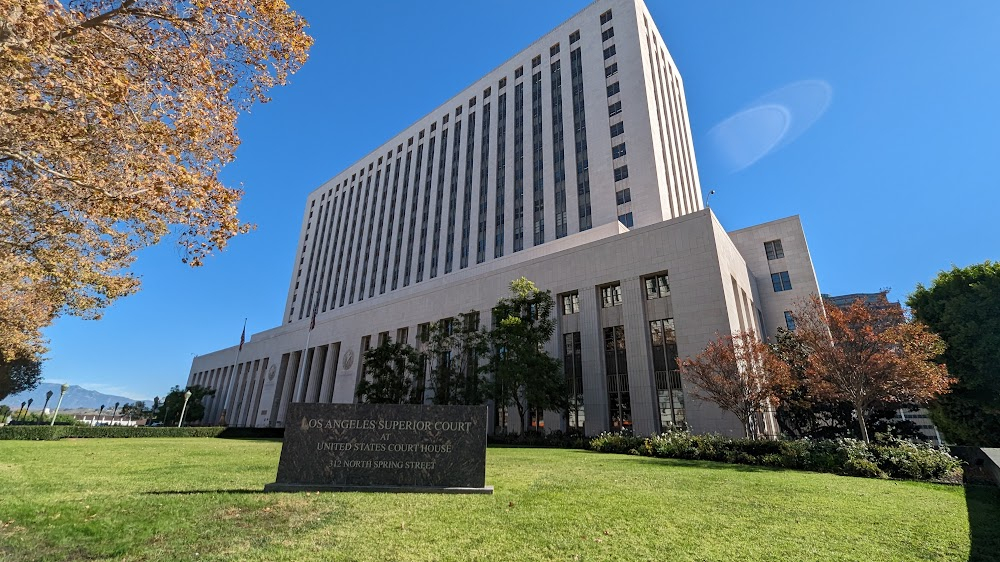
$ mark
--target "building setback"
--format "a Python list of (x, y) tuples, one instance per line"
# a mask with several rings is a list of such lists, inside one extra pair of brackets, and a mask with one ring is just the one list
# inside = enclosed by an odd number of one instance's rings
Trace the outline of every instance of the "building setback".
[[(415, 344), (415, 335), (428, 324), (477, 310), (484, 319), (515, 278), (525, 276), (557, 297), (557, 333), (548, 346), (549, 353), (562, 359), (578, 405), (570, 414), (551, 412), (525, 423), (548, 429), (581, 429), (589, 434), (625, 427), (648, 434), (682, 422), (699, 432), (742, 433), (736, 417), (698, 399), (676, 370), (675, 358), (698, 354), (717, 335), (750, 328), (769, 335), (782, 325), (793, 300), (820, 293), (803, 232), (796, 216), (727, 234), (703, 203), (681, 78), (642, 0), (598, 0), (308, 195), (281, 325), (252, 336), (236, 359), (235, 346), (195, 358), (187, 384), (214, 387), (218, 393), (208, 400), (205, 421), (241, 426), (281, 427), (289, 402), (354, 402), (363, 351), (388, 338)], [(517, 431), (519, 423), (490, 407), (495, 423)]]

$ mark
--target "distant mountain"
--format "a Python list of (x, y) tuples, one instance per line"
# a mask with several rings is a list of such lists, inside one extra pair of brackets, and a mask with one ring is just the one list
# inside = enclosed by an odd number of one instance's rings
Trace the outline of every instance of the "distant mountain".
[[(102, 404), (106, 409), (111, 410), (116, 402), (122, 405), (135, 402), (136, 399), (105, 394), (95, 391), (86, 389), (76, 385), (71, 385), (63, 399), (61, 410), (84, 409), (99, 409)], [(49, 383), (41, 383), (36, 389), (7, 397), (0, 402), (16, 411), (20, 406), (22, 402), (32, 399), (31, 411), (36, 412), (40, 410), (45, 403), (45, 393), (50, 390), (54, 393), (49, 403), (49, 408), (54, 409), (59, 399), (61, 384)]]

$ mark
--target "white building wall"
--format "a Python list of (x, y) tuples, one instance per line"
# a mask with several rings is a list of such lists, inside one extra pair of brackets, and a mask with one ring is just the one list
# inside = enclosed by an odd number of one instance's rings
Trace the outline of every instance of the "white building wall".
[[(188, 380), (218, 389), (218, 395), (207, 400), (207, 422), (216, 422), (224, 409), (231, 425), (281, 426), (290, 400), (352, 403), (366, 345), (376, 346), (379, 334), (403, 328), (416, 335), (418, 325), (477, 309), (487, 317), (496, 300), (507, 295), (509, 281), (523, 275), (555, 295), (578, 290), (582, 309), (576, 318), (561, 318), (560, 329), (580, 331), (587, 434), (610, 427), (603, 328), (624, 325), (634, 430), (645, 434), (660, 430), (648, 322), (673, 317), (680, 357), (695, 355), (720, 334), (759, 326), (758, 307), (768, 332), (782, 324), (789, 298), (818, 291), (801, 226), (795, 217), (727, 235), (702, 201), (681, 78), (642, 0), (598, 0), (312, 192), (307, 199), (282, 321), (278, 327), (251, 335), (236, 366), (234, 347), (195, 358)], [(735, 417), (700, 399), (685, 382), (686, 418), (695, 431), (743, 432)], [(543, 243), (534, 244), (533, 76), (540, 73)], [(552, 95), (561, 98), (567, 235), (557, 238)], [(523, 249), (515, 250), (515, 90), (523, 85)], [(643, 276), (669, 271), (672, 296), (659, 302), (645, 300)], [(770, 269), (787, 264), (795, 290), (773, 296), (770, 291)], [(625, 297), (622, 306), (601, 309), (599, 286), (620, 281)], [(787, 253), (782, 264), (763, 262), (763, 240), (781, 236)], [(576, 125), (581, 116), (574, 106), (582, 91), (587, 161), (577, 166)], [(498, 181), (500, 96), (505, 95), (504, 177)], [(485, 260), (478, 264), (479, 204), (486, 204)], [(468, 264), (462, 263), (465, 206), (469, 206)], [(590, 200), (592, 227), (581, 229), (581, 206), (585, 196)], [(482, 153), (484, 109), (489, 103), (488, 155)], [(579, 56), (583, 87), (574, 94), (574, 52)], [(466, 178), (470, 123), (474, 114), (470, 176)], [(552, 67), (560, 64), (561, 90), (552, 90)], [(548, 345), (554, 356), (562, 356), (559, 335)], [(589, 177), (589, 194), (580, 195), (578, 180)], [(614, 159), (611, 148), (624, 142), (626, 153)], [(501, 225), (497, 227), (498, 189), (502, 189)], [(485, 199), (480, 192), (484, 165), (487, 184)], [(313, 309), (318, 312), (315, 330), (308, 329)], [(451, 270), (445, 273), (449, 248), (452, 252)], [(627, 187), (632, 200), (618, 202)], [(428, 154), (431, 138), (436, 142), (432, 159)], [(631, 233), (619, 220), (633, 222)], [(625, 131), (612, 138), (613, 126)], [(620, 101), (621, 112), (608, 110)]]
[[(786, 326), (784, 311), (793, 311), (811, 297), (821, 295), (803, 228), (797, 215), (728, 233), (730, 237), (745, 260), (755, 278), (767, 335), (773, 338), (778, 328)], [(775, 292), (770, 276), (787, 270), (792, 289)], [(764, 243), (780, 239), (784, 253), (784, 258), (768, 260)]]

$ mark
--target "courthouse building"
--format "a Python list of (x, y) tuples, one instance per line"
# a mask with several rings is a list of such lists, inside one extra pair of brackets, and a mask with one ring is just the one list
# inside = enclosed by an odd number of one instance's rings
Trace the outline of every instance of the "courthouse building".
[[(307, 198), (283, 316), (278, 326), (251, 336), (237, 356), (236, 346), (196, 357), (187, 382), (217, 389), (207, 403), (206, 424), (224, 420), (232, 426), (282, 427), (289, 402), (352, 403), (365, 350), (388, 338), (416, 345), (416, 335), (432, 323), (476, 310), (484, 320), (515, 278), (525, 276), (557, 298), (557, 333), (548, 345), (549, 354), (562, 358), (577, 406), (570, 414), (554, 412), (526, 422), (550, 430), (583, 429), (588, 435), (625, 426), (645, 435), (684, 422), (695, 432), (743, 433), (738, 418), (695, 396), (689, 382), (677, 373), (675, 358), (696, 355), (716, 336), (750, 328), (767, 335), (785, 325), (794, 300), (820, 293), (799, 218), (787, 218), (728, 233), (703, 202), (681, 76), (642, 0), (598, 0), (316, 189)], [(519, 423), (490, 407), (493, 421), (517, 431)]]

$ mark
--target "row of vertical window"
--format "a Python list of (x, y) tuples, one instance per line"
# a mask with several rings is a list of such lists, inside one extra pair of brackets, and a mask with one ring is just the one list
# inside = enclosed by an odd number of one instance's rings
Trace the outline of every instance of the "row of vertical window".
[[(433, 135), (439, 123), (432, 123), (429, 128), (432, 134), (425, 159), (422, 143), (417, 146), (414, 186), (410, 194), (410, 169), (414, 167), (412, 151), (408, 151), (405, 165), (402, 159), (403, 142), (397, 147), (391, 192), (393, 197), (386, 198), (393, 153), (389, 150), (383, 171), (383, 157), (379, 157), (376, 175), (357, 182), (359, 176), (365, 173), (364, 165), (347, 180), (320, 196), (327, 206), (323, 221), (316, 222), (319, 230), (311, 245), (304, 246), (300, 261), (304, 267), (307, 255), (310, 262), (306, 272), (306, 288), (301, 292), (306, 295), (299, 310), (299, 318), (308, 313), (313, 300), (320, 303), (323, 311), (365, 298), (364, 284), (371, 283), (367, 296), (374, 296), (377, 276), (381, 282), (378, 288), (380, 294), (400, 287), (400, 263), (403, 259), (402, 244), (406, 240), (406, 260), (402, 267), (402, 287), (410, 284), (419, 209), (423, 211), (419, 236), (416, 282), (422, 281), (425, 276), (429, 213), (429, 200), (441, 204), (442, 192), (433, 197), (430, 183), (434, 167), (432, 143), (438, 143)], [(578, 47), (571, 54), (571, 75), (573, 86), (573, 101), (579, 223), (581, 231), (592, 227), (584, 104), (582, 57)], [(552, 96), (554, 141), (553, 162), (556, 179), (555, 213), (557, 238), (567, 235), (564, 150), (562, 143), (562, 96)], [(429, 278), (437, 275), (441, 228), (446, 227), (445, 273), (452, 271), (457, 212), (454, 208), (456, 197), (449, 199), (448, 224), (442, 225), (441, 213), (435, 213)], [(541, 94), (540, 74), (533, 75), (533, 134), (538, 132), (539, 141), (533, 143), (537, 184), (543, 175), (540, 147)], [(544, 243), (544, 202), (541, 185), (534, 185), (533, 201), (535, 244)], [(520, 194), (521, 204), (516, 212), (515, 251), (523, 248), (523, 161), (521, 165), (520, 189), (515, 189), (515, 200)], [(485, 260), (485, 220), (486, 205), (481, 199), (477, 235), (477, 264)], [(470, 239), (470, 209), (464, 208), (460, 267), (467, 267)], [(503, 206), (497, 205), (499, 222), (494, 243), (494, 258), (503, 254)], [(561, 68), (558, 60), (554, 60), (551, 70), (552, 92), (561, 91)], [(421, 185), (419, 174), (426, 163), (427, 172), (423, 206), (418, 205)], [(482, 160), (488, 162), (488, 129), (483, 125)], [(419, 130), (418, 136), (407, 139), (405, 146), (410, 147), (425, 138), (427, 130)], [(459, 150), (461, 121), (455, 121), (454, 151)], [(445, 159), (447, 129), (442, 128), (441, 161)], [(614, 35), (613, 28), (602, 29), (602, 41), (610, 41)], [(334, 190), (340, 193), (343, 186), (345, 197), (337, 197), (341, 204), (335, 208), (332, 204)], [(395, 213), (397, 200), (409, 203), (410, 220), (406, 221), (407, 207), (400, 207)], [(323, 295), (309, 293), (310, 284), (314, 287), (326, 286)], [(558, 42), (550, 48), (550, 57), (554, 57), (561, 51)], [(617, 62), (606, 68), (608, 77), (617, 73)], [(578, 30), (570, 35), (570, 45), (579, 41), (580, 35)], [(473, 131), (470, 126), (467, 152), (471, 155)], [(392, 282), (389, 281), (388, 268), (391, 253), (393, 260)], [(380, 277), (368, 264), (372, 258), (381, 273)], [(463, 107), (458, 105), (453, 113), (456, 118), (463, 115)], [(488, 175), (484, 168), (481, 180), (481, 195)], [(612, 152), (618, 157), (625, 153), (623, 145)], [(532, 58), (532, 68), (540, 66), (540, 56)], [(468, 108), (476, 107), (477, 97), (468, 99)], [(444, 114), (439, 122), (447, 126), (450, 114)], [(515, 70), (515, 78), (523, 77), (523, 66)], [(324, 268), (323, 253), (330, 255), (330, 263)], [(471, 205), (466, 177), (466, 207)], [(492, 95), (491, 87), (483, 90), (484, 99)], [(311, 219), (304, 239), (308, 242), (312, 224)], [(498, 85), (502, 90), (506, 85), (506, 78), (501, 78)], [(293, 302), (299, 297), (297, 284), (292, 297)], [(453, 177), (451, 195), (455, 192), (457, 178)], [(498, 125), (498, 138), (502, 128), (505, 137), (506, 125)], [(404, 170), (403, 187), (399, 186), (399, 176)], [(388, 224), (385, 217), (387, 200), (389, 204)], [(370, 251), (373, 240), (371, 234), (375, 234), (375, 250)], [(329, 273), (331, 278), (324, 283), (319, 281)], [(375, 205), (377, 196), (379, 210), (367, 208)], [(367, 168), (371, 173), (375, 165), (372, 161)], [(498, 175), (505, 163), (498, 162)], [(410, 230), (403, 234), (404, 226), (407, 222)], [(330, 251), (334, 245), (344, 251)], [(374, 220), (375, 212), (379, 212), (379, 221)], [(520, 96), (523, 116), (523, 91)], [(295, 308), (289, 310), (290, 322)], [(504, 196), (498, 188), (498, 200)], [(453, 158), (453, 167), (457, 169), (457, 161)], [(325, 233), (320, 225), (329, 226)], [(372, 213), (372, 220), (368, 220), (367, 213)], [(444, 179), (439, 166), (439, 178)], [(379, 180), (384, 171), (384, 183)], [(369, 235), (365, 236), (366, 222)], [(359, 276), (362, 289), (358, 290)], [(350, 270), (350, 283), (346, 276)], [(365, 240), (362, 252), (362, 235)], [(301, 267), (296, 277), (301, 277)], [(396, 251), (392, 253), (393, 241)]]
[[(670, 297), (669, 274), (665, 272), (644, 277), (643, 282), (645, 290), (645, 296), (647, 300)], [(608, 308), (621, 305), (623, 296), (621, 283), (617, 282), (600, 287), (601, 308)], [(569, 315), (579, 313), (580, 309), (579, 293), (574, 291), (560, 295), (561, 308), (563, 315)]]

